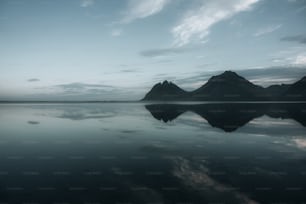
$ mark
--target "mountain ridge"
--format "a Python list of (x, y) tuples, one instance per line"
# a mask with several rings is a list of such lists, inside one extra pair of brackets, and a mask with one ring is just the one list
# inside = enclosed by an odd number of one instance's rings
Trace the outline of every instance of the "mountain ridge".
[(292, 84), (271, 85), (271, 86), (265, 88), (261, 86), (254, 84), (245, 78), (232, 71), (226, 71), (221, 74), (211, 77), (207, 82), (197, 89), (190, 91), (186, 91), (174, 83), (166, 81), (155, 84), (151, 90), (146, 94), (142, 101), (217, 101), (306, 101), (306, 76)]
[(188, 93), (188, 92), (182, 89), (175, 84), (166, 80), (161, 83), (159, 83), (155, 84), (151, 90), (146, 94), (143, 100), (147, 100), (156, 99), (154, 98), (161, 100), (169, 100), (174, 99), (177, 97), (183, 96)]

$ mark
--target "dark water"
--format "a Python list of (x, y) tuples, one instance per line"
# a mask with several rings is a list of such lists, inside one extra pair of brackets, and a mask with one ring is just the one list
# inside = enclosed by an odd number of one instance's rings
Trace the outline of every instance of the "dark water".
[(131, 103), (95, 103), (91, 104), (0, 104), (0, 203), (152, 203), (301, 203), (306, 203), (306, 104), (182, 104), (170, 105)]

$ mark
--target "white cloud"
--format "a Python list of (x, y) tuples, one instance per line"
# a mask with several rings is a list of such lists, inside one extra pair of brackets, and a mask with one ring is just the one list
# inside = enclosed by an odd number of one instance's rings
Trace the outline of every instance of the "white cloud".
[(240, 12), (245, 11), (250, 9), (252, 5), (258, 2), (260, 0), (217, 0), (219, 1), (213, 0), (202, 0), (201, 4), (198, 8), (188, 11), (180, 22), (172, 29), (172, 33), (174, 36), (175, 40), (174, 44), (177, 46), (181, 46), (190, 43), (193, 37), (200, 39), (205, 38), (210, 32), (210, 28), (217, 23), (221, 21), (229, 18)]
[(273, 59), (271, 60), (275, 63), (286, 65), (286, 64), (293, 65), (306, 65), (306, 53), (300, 53), (296, 54), (289, 54), (284, 56), (280, 56)]
[[(289, 47), (283, 50), (280, 50), (275, 53), (270, 53), (271, 61), (278, 64), (279, 65), (306, 65), (305, 59), (306, 55), (306, 53), (305, 46), (291, 46), (293, 47)], [(285, 37), (289, 40), (293, 39), (294, 41), (296, 37), (296, 36), (291, 37), (290, 35), (289, 37)], [(297, 40), (300, 40), (298, 36)]]
[(170, 55), (180, 54), (192, 49), (186, 48), (171, 47), (169, 48), (151, 49), (141, 51), (140, 54), (145, 57), (164, 57)]
[(124, 13), (124, 17), (121, 22), (122, 23), (129, 23), (135, 20), (145, 18), (156, 14), (162, 11), (165, 6), (171, 1), (169, 0), (129, 0), (128, 3), (128, 7), (126, 11)]
[(257, 37), (267, 34), (271, 33), (277, 30), (282, 27), (282, 24), (277, 24), (279, 25), (274, 25), (262, 28), (257, 31), (254, 35), (256, 37)]
[(37, 78), (32, 78), (27, 80), (29, 82), (39, 82), (41, 80)]
[(116, 30), (112, 30), (111, 35), (111, 36), (116, 37), (121, 36), (123, 32), (121, 29), (114, 29)]
[(306, 65), (306, 53), (301, 54), (297, 55), (297, 56), (294, 61), (294, 64), (299, 65)]
[(88, 7), (93, 6), (95, 2), (95, 0), (82, 0), (80, 6), (85, 8)]

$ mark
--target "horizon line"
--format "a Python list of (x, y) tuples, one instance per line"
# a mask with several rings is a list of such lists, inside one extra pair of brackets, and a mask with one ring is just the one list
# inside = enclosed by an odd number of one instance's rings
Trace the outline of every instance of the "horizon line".
[(209, 103), (259, 103), (306, 103), (306, 101), (280, 101), (282, 100), (276, 101), (255, 101), (257, 100), (251, 101), (168, 101), (158, 100), (154, 101), (132, 100), (85, 100), (74, 100), (76, 101), (70, 100), (72, 101), (66, 100), (0, 100), (0, 104), (19, 103), (162, 103), (166, 104), (177, 103)]

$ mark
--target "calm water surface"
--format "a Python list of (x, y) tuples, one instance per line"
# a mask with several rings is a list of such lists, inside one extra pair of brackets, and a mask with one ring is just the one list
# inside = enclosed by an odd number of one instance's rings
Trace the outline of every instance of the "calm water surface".
[(0, 202), (5, 203), (180, 203), (306, 203), (306, 104), (175, 104), (109, 103), (78, 104), (0, 104)]

